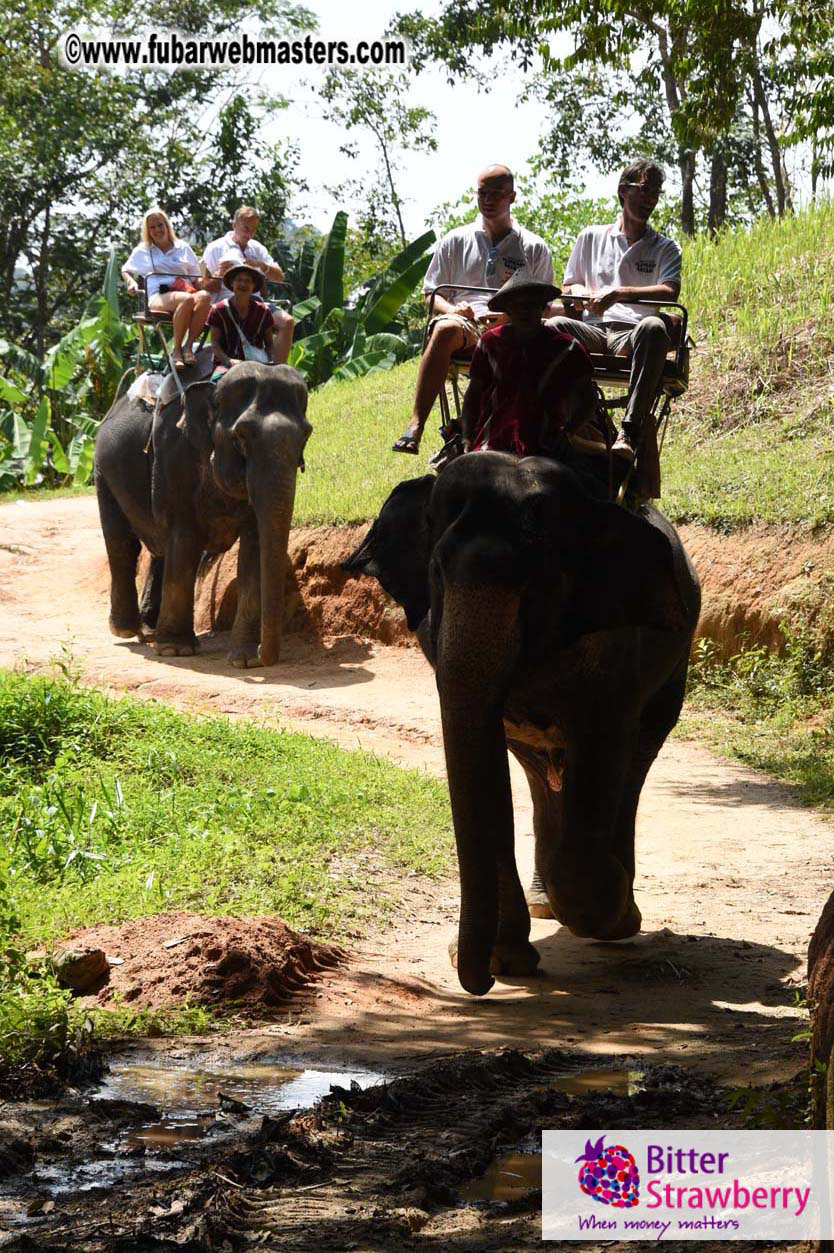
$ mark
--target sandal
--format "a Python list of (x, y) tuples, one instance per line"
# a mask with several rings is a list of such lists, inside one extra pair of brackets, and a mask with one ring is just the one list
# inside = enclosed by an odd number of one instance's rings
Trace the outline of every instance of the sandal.
[(183, 359), (186, 366), (191, 367), (197, 365), (197, 359), (193, 350), (185, 350), (183, 353)]
[(406, 432), (396, 440), (392, 447), (392, 451), (416, 455), (419, 453), (419, 437)]
[(186, 367), (186, 363), (182, 355), (177, 355), (176, 352), (173, 356), (173, 364), (176, 371), (183, 371)]

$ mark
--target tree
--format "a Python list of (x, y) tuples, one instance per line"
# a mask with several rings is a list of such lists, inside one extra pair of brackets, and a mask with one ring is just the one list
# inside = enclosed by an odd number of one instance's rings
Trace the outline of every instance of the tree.
[[(377, 148), (379, 164), (376, 181), (366, 186), (354, 180), (354, 189), (359, 191), (364, 202), (360, 215), (367, 238), (390, 236), (390, 228), (394, 224), (402, 247), (407, 243), (402, 214), (402, 200), (397, 189), (396, 176), (399, 171), (399, 154), (403, 151), (434, 151), (437, 145), (433, 133), (435, 117), (428, 109), (408, 105), (405, 98), (409, 84), (407, 75), (375, 71), (330, 70), (320, 90), (327, 118), (349, 132), (358, 127), (371, 132)], [(348, 141), (339, 149), (346, 154), (355, 157), (357, 148)]]
[[(0, 199), (0, 330), (43, 355), (47, 340), (56, 338), (74, 320), (100, 282), (106, 261), (108, 237), (135, 243), (135, 222), (141, 211), (159, 197), (172, 206), (187, 204), (189, 191), (206, 172), (204, 115), (236, 82), (226, 75), (188, 71), (169, 74), (140, 70), (121, 73), (75, 71), (61, 64), (57, 39), (63, 31), (106, 28), (136, 33), (134, 9), (126, 0), (11, 0), (0, 13), (0, 41), (3, 47), (3, 75), (0, 81), (0, 156), (4, 170)], [(176, 15), (181, 29), (214, 35), (237, 26), (240, 12), (236, 0), (193, 0)], [(261, 21), (290, 27), (310, 24), (306, 10), (282, 6), (281, 0), (261, 0), (255, 10)], [(160, 0), (150, 0), (141, 13), (149, 28), (169, 26), (171, 8)]]
[[(401, 20), (399, 28), (413, 39), (419, 58), (443, 60), (456, 75), (470, 73), (473, 48), (488, 54), (503, 46), (523, 69), (531, 70), (541, 56), (556, 118), (549, 136), (563, 159), (569, 154), (600, 160), (608, 169), (621, 162), (626, 135), (631, 153), (673, 154), (681, 185), (681, 226), (689, 234), (696, 228), (696, 178), (699, 156), (710, 166), (709, 222), (715, 229), (725, 218), (733, 181), (730, 160), (747, 162), (745, 173), (757, 182), (766, 205), (773, 185), (777, 212), (790, 211), (790, 192), (784, 168), (784, 142), (774, 117), (774, 97), (780, 88), (772, 41), (762, 47), (764, 23), (787, 20), (788, 0), (580, 0), (523, 0), (511, 10), (483, 0), (453, 0), (436, 20), (414, 15)], [(574, 51), (557, 58), (548, 41), (557, 34), (569, 34)], [(625, 114), (637, 118), (637, 128), (617, 130), (614, 119)], [(768, 155), (770, 175), (764, 175), (763, 150)]]

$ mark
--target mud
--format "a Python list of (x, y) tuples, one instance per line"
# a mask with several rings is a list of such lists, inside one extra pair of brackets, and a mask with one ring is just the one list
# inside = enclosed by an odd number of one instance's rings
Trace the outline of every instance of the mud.
[[(0, 1244), (4, 1249), (77, 1250), (87, 1253), (143, 1249), (239, 1250), (253, 1247), (286, 1251), (440, 1249), (445, 1253), (508, 1252), (541, 1247), (541, 1196), (535, 1152), (540, 1128), (713, 1128), (745, 1125), (731, 1091), (672, 1066), (647, 1066), (636, 1089), (627, 1080), (581, 1083), (589, 1075), (586, 1060), (564, 1049), (529, 1053), (501, 1050), (462, 1054), (426, 1063), (406, 1076), (367, 1086), (335, 1086), (314, 1109), (278, 1112), (238, 1124), (238, 1142), (232, 1150), (216, 1139), (211, 1159), (199, 1156), (207, 1143), (176, 1145), (181, 1160), (169, 1170), (145, 1170), (140, 1177), (123, 1177), (117, 1187), (58, 1192), (46, 1186), (18, 1217), (21, 1227)], [(723, 1248), (702, 1241), (685, 1248)], [(796, 1118), (801, 1089), (788, 1118)], [(574, 1246), (580, 1251), (600, 1247), (592, 1243)], [(606, 1244), (619, 1251), (633, 1245)]]
[(285, 1004), (346, 958), (344, 952), (336, 946), (318, 943), (290, 929), (279, 918), (263, 917), (245, 918), (207, 917), (184, 911), (174, 911), (115, 925), (101, 925), (72, 933), (71, 945), (103, 949), (110, 963), (108, 981), (91, 1001), (105, 1007), (117, 1001), (134, 1009), (156, 1009), (189, 1003), (252, 1010), (263, 1016)]

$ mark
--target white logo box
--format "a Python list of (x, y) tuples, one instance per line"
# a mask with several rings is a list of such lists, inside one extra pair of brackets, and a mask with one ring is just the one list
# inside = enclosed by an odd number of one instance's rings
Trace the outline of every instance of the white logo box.
[[(834, 1238), (832, 1199), (834, 1192), (834, 1132), (820, 1131), (616, 1130), (592, 1129), (572, 1131), (543, 1130), (542, 1235), (545, 1240), (793, 1240)], [(637, 1203), (614, 1205), (620, 1194), (613, 1186), (630, 1187), (630, 1158), (634, 1159), (638, 1176)], [(575, 1160), (586, 1154), (590, 1169), (586, 1171), (585, 1185), (608, 1195), (608, 1203), (593, 1199), (580, 1187), (579, 1176), (586, 1162)], [(605, 1155), (619, 1146), (627, 1152)]]

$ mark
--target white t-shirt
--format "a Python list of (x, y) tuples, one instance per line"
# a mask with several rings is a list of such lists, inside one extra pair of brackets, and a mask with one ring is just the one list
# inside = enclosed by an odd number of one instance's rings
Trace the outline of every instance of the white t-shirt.
[[(478, 318), (488, 312), (489, 295), (470, 291), (469, 287), (486, 287), (497, 290), (516, 272), (526, 267), (531, 277), (553, 284), (553, 266), (551, 254), (544, 240), (513, 222), (511, 231), (495, 246), (483, 225), (483, 219), (479, 219), (447, 233), (438, 243), (424, 281), (423, 289), (426, 294), (442, 284), (454, 284), (454, 291), (441, 293), (452, 304), (468, 302)], [(487, 265), (494, 247), (494, 274), (486, 275)]]
[[(207, 245), (201, 261), (209, 274), (215, 276), (222, 261), (232, 261), (239, 264), (247, 260), (253, 260), (271, 265), (277, 264), (263, 244), (254, 239), (250, 239), (244, 248), (234, 237), (233, 232), (229, 232), (224, 236), (213, 241)], [(219, 291), (213, 294), (212, 305), (232, 296), (231, 290), (222, 283)]]
[(146, 289), (148, 298), (158, 293), (161, 286), (173, 284), (174, 279), (165, 276), (182, 275), (192, 278), (200, 276), (199, 263), (191, 247), (182, 240), (176, 239), (172, 248), (165, 252), (157, 246), (140, 244), (133, 250), (123, 268), (130, 272), (144, 276), (146, 280)]
[[(630, 246), (619, 222), (608, 226), (589, 226), (582, 230), (577, 239), (566, 267), (564, 285), (581, 284), (592, 290), (609, 287), (656, 286), (667, 282), (681, 284), (681, 249), (674, 241), (647, 227), (646, 233)], [(635, 323), (654, 312), (653, 306), (618, 303), (611, 306), (602, 316), (585, 314), (585, 319), (591, 323), (614, 322)]]

